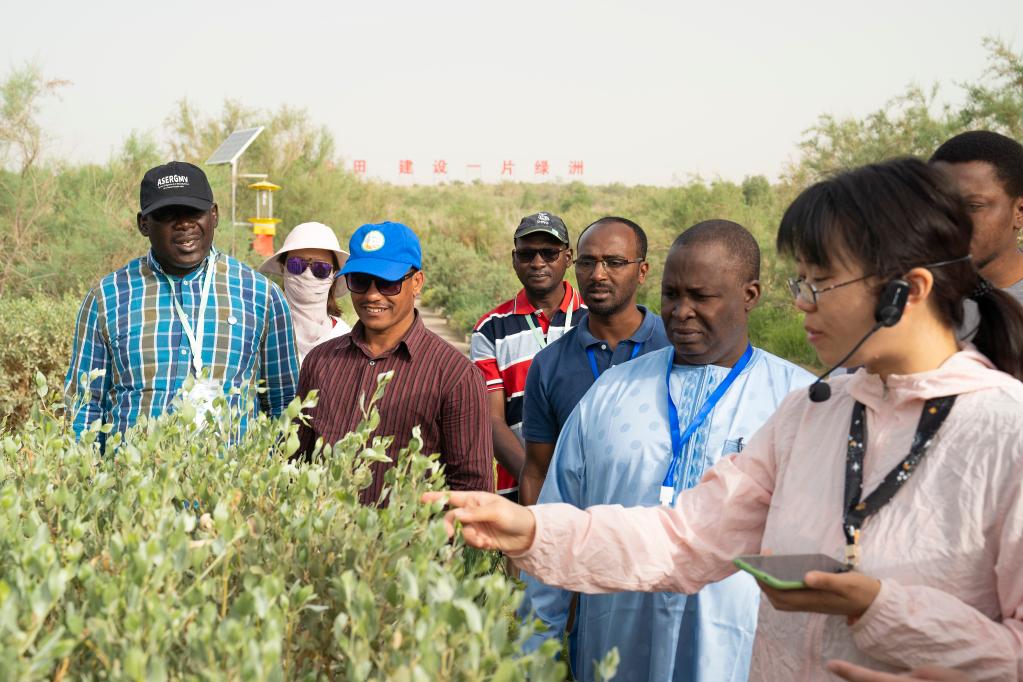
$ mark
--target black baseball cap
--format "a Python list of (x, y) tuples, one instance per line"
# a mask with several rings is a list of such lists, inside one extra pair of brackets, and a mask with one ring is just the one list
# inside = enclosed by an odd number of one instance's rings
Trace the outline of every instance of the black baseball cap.
[(158, 209), (168, 206), (185, 206), (207, 211), (213, 206), (214, 200), (212, 189), (204, 172), (196, 166), (186, 162), (172, 161), (166, 164), (150, 169), (143, 177), (140, 188), (140, 203), (141, 215), (145, 216)]
[(552, 235), (564, 244), (570, 244), (567, 227), (560, 217), (546, 212), (540, 212), (522, 218), (514, 234), (515, 239), (534, 233), (544, 233)]

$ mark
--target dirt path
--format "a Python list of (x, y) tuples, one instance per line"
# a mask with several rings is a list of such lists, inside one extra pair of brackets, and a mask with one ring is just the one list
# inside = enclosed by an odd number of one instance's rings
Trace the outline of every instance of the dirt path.
[(469, 350), (469, 346), (464, 337), (461, 336), (449, 326), (445, 317), (438, 311), (434, 309), (423, 307), (419, 307), (419, 311), (426, 327), (442, 338), (456, 348), (464, 355), (468, 356)]

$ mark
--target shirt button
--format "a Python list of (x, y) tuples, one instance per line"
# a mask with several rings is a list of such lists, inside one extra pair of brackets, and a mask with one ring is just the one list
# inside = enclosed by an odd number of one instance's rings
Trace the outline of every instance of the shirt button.
[(600, 350), (606, 350), (607, 348), (606, 344), (601, 344), (600, 348), (602, 349)]
[(234, 315), (230, 315), (227, 320), (229, 324), (233, 325), (237, 323), (237, 319)]
[(374, 366), (376, 364), (375, 361), (376, 360), (370, 360), (369, 363), (370, 366)]
[(180, 353), (182, 356), (186, 356), (187, 354), (187, 350), (185, 349), (181, 349)]

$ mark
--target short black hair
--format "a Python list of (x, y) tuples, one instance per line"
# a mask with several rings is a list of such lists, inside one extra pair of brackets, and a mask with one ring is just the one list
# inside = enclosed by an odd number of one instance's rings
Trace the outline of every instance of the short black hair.
[(967, 132), (954, 136), (942, 144), (930, 158), (930, 162), (964, 163), (978, 161), (987, 163), (994, 167), (996, 175), (1003, 184), (1006, 193), (1013, 197), (1023, 197), (1023, 145), (1009, 137), (991, 131), (977, 130)]
[(735, 222), (722, 219), (711, 219), (696, 224), (685, 230), (674, 240), (671, 249), (700, 244), (715, 243), (723, 245), (731, 255), (735, 266), (744, 282), (759, 280), (761, 255), (759, 246), (754, 236), (743, 226)]
[(627, 218), (612, 216), (605, 216), (595, 221), (586, 227), (580, 234), (577, 240), (577, 247), (583, 236), (589, 229), (597, 226), (614, 223), (620, 223), (629, 227), (633, 232), (636, 240), (637, 246), (638, 257), (645, 260), (647, 256), (648, 242), (646, 234), (642, 227), (635, 222)]

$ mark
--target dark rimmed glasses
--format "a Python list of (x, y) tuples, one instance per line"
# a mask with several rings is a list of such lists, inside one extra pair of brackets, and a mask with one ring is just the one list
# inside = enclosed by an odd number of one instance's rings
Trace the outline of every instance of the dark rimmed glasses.
[(590, 272), (596, 269), (598, 264), (602, 264), (607, 272), (620, 270), (628, 265), (633, 264), (641, 263), (646, 259), (642, 258), (632, 259), (632, 260), (619, 257), (611, 257), (599, 259), (588, 257), (580, 257), (575, 262), (576, 271)]
[(566, 249), (564, 248), (546, 247), (544, 248), (531, 248), (513, 249), (512, 253), (517, 261), (522, 264), (528, 264), (533, 262), (538, 254), (546, 264), (555, 262)]
[(333, 275), (334, 267), (332, 263), (313, 259), (308, 259), (296, 256), (291, 256), (286, 259), (285, 266), (288, 272), (296, 276), (301, 275), (308, 267), (316, 278), (323, 280), (329, 279)]
[(418, 271), (414, 269), (398, 280), (389, 280), (365, 273), (349, 273), (345, 274), (345, 278), (348, 289), (353, 293), (358, 294), (365, 294), (369, 289), (371, 284), (375, 284), (377, 290), (381, 295), (388, 296), (394, 296), (399, 294), (405, 281), (412, 277)]

